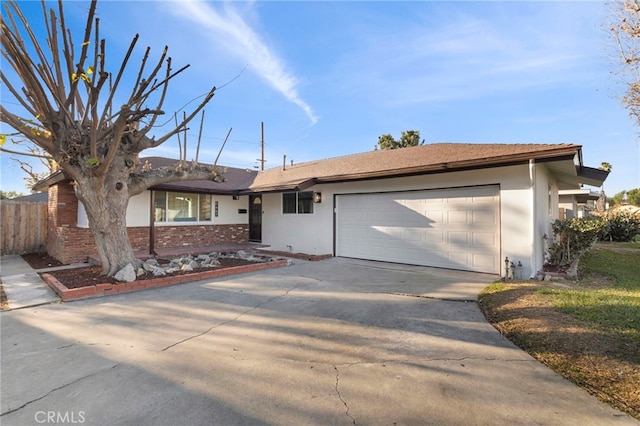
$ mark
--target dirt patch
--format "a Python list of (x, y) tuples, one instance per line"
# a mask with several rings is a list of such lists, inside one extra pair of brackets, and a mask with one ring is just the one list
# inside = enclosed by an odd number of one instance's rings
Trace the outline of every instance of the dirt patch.
[(43, 253), (33, 253), (25, 254), (21, 256), (33, 269), (42, 269), (52, 267), (62, 266), (66, 265), (51, 256), (45, 252)]
[[(65, 269), (48, 273), (53, 276), (67, 288), (69, 289), (93, 286), (100, 284), (114, 284), (119, 283), (114, 278), (102, 275), (100, 266), (91, 266), (78, 268)], [(258, 262), (237, 258), (217, 258), (220, 263), (215, 269), (221, 269), (258, 263)], [(208, 269), (203, 268), (199, 268), (192, 271), (178, 271), (166, 274), (166, 277), (192, 274), (201, 272)], [(137, 280), (153, 279), (154, 277), (152, 273), (148, 272), (138, 277)]]
[(4, 310), (9, 308), (8, 301), (7, 297), (5, 293), (1, 281), (0, 283), (0, 310)]
[(640, 420), (640, 346), (632, 339), (626, 339), (608, 330), (600, 329), (556, 310), (539, 290), (555, 285), (536, 282), (506, 284), (502, 290), (482, 295), (479, 304), (488, 320), (505, 336), (541, 362), (571, 381), (584, 388), (602, 400)]

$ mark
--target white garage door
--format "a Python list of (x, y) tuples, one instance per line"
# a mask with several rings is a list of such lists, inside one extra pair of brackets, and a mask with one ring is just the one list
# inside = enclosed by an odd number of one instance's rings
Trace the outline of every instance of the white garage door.
[(500, 270), (500, 234), (499, 189), (496, 185), (479, 187), (383, 193), (337, 195), (336, 200), (336, 256), (457, 269), (498, 274)]

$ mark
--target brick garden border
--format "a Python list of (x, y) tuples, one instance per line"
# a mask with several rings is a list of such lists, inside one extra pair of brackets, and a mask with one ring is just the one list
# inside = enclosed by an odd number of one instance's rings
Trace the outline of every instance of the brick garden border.
[(144, 280), (137, 280), (132, 282), (115, 284), (108, 283), (69, 289), (51, 274), (45, 273), (41, 275), (42, 279), (61, 297), (62, 301), (68, 301), (106, 296), (116, 294), (125, 293), (147, 289), (156, 288), (180, 284), (202, 280), (257, 271), (279, 267), (288, 265), (290, 262), (285, 259), (260, 263), (231, 267), (220, 269), (215, 269), (189, 274), (155, 278)]

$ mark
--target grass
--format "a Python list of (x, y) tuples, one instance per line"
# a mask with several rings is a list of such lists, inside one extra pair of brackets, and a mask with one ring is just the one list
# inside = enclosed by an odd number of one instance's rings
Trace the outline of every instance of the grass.
[(544, 288), (539, 291), (549, 297), (554, 307), (564, 313), (571, 315), (577, 319), (618, 334), (634, 338), (640, 346), (640, 291), (609, 289), (601, 289), (588, 291), (580, 290), (564, 290)]
[[(623, 336), (632, 336), (640, 346), (640, 243), (626, 243), (613, 246), (600, 244), (580, 261), (580, 270), (583, 280), (592, 282), (600, 277), (605, 277), (609, 280), (600, 280), (600, 283), (609, 281), (613, 284), (607, 287), (590, 290), (585, 289), (573, 290), (543, 288), (539, 290), (551, 299), (554, 307), (578, 319)], [(619, 251), (620, 247), (627, 250)]]
[(606, 402), (640, 420), (640, 320), (640, 242), (599, 244), (580, 261), (580, 279), (576, 282), (554, 283), (533, 281), (521, 282), (496, 282), (484, 289), (479, 298), (479, 303), (489, 321), (507, 337), (547, 366)]
[(616, 288), (624, 288), (632, 290), (640, 291), (640, 243), (632, 243), (612, 244), (599, 244), (580, 261), (580, 272), (583, 277), (587, 278), (592, 275), (603, 275), (611, 278), (614, 282)]

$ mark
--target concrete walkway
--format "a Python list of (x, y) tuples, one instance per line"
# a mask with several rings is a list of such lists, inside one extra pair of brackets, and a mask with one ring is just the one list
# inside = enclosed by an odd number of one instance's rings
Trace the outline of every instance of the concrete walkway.
[(477, 274), (336, 258), (318, 262), (296, 260), (292, 266), (104, 298), (46, 305), (1, 314), (1, 381), (0, 421), (3, 426), (41, 424), (51, 415), (61, 423), (105, 425), (393, 425), (551, 425), (638, 425), (633, 419), (606, 405), (549, 370), (504, 338), (486, 322), (475, 302), (477, 293), (495, 277)]
[[(9, 310), (17, 309), (51, 303), (59, 302), (60, 298), (47, 285), (40, 277), (36, 271), (31, 268), (31, 266), (18, 255), (7, 255), (0, 258), (0, 276), (4, 290), (8, 300)], [(64, 267), (41, 269), (40, 272), (59, 269)]]

